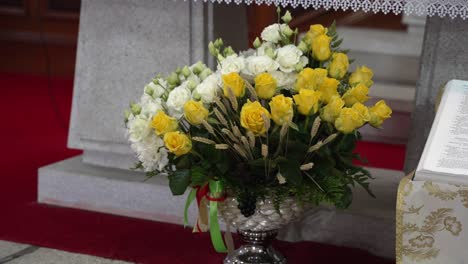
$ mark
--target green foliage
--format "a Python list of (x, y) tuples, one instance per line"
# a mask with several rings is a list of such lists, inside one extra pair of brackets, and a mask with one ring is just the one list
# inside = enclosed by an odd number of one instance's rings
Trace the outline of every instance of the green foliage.
[(298, 186), (302, 184), (302, 174), (300, 170), (301, 165), (297, 160), (289, 158), (288, 159), (284, 158), (280, 158), (278, 162), (279, 171), (283, 177), (285, 177), (287, 181), (291, 183), (291, 185)]
[(173, 195), (182, 195), (190, 184), (191, 172), (189, 169), (184, 169), (182, 170), (178, 170), (169, 175), (169, 186)]

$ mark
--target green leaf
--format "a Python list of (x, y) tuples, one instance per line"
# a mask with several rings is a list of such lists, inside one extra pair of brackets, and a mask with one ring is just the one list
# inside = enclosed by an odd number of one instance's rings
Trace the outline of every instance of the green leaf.
[(190, 174), (191, 176), (190, 170), (186, 169), (182, 170), (178, 170), (173, 173), (168, 177), (169, 179), (169, 186), (173, 195), (181, 195), (183, 194), (190, 183)]
[(286, 178), (288, 182), (294, 185), (298, 186), (302, 184), (302, 174), (300, 170), (300, 165), (301, 165), (297, 160), (287, 159), (280, 159), (282, 160), (278, 161), (279, 170), (282, 176)]
[(191, 165), (191, 161), (189, 155), (183, 155), (175, 160), (176, 162), (176, 168), (179, 170), (185, 169), (189, 169)]
[(205, 184), (208, 181), (209, 177), (207, 172), (201, 167), (198, 166), (191, 169), (191, 174), (192, 186), (201, 186)]
[(332, 48), (336, 48), (340, 46), (343, 41), (342, 37), (341, 39), (338, 40), (332, 44)]
[(295, 160), (303, 160), (304, 157), (307, 152), (308, 148), (308, 146), (302, 142), (293, 140), (290, 140), (287, 145), (287, 155), (288, 159)]

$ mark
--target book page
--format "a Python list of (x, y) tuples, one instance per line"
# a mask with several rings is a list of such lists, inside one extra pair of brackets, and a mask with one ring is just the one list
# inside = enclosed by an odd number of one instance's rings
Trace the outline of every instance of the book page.
[(427, 142), (421, 162), (424, 163), (417, 170), (429, 171), (439, 173), (442, 178), (444, 174), (464, 175), (463, 177), (468, 177), (468, 82), (464, 81), (452, 80), (447, 86), (435, 120), (431, 130), (431, 134)]

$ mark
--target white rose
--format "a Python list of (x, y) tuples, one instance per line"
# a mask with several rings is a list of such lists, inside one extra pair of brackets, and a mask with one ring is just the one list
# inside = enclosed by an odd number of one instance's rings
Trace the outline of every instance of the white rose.
[(140, 115), (144, 117), (145, 118), (152, 119), (152, 118), (156, 112), (163, 109), (162, 105), (161, 100), (160, 98), (154, 99), (150, 96), (146, 94), (145, 93), (142, 97), (141, 101), (142, 109)]
[(151, 131), (150, 120), (139, 115), (134, 118), (128, 122), (128, 130), (129, 140), (132, 142), (136, 142), (140, 141), (147, 136), (150, 132)]
[(141, 161), (145, 171), (149, 172), (154, 170), (163, 171), (169, 162), (168, 157), (168, 150), (164, 147), (164, 143), (162, 139), (154, 134), (155, 133), (151, 133), (140, 141), (132, 143), (131, 147), (137, 154), (138, 159)]
[(212, 103), (220, 86), (218, 84), (220, 77), (219, 79), (219, 74), (215, 73), (210, 75), (195, 89), (195, 93), (199, 95), (203, 103)]
[(286, 72), (292, 72), (295, 68), (295, 67), (301, 60), (302, 55), (302, 51), (298, 49), (295, 45), (287, 45), (283, 47), (282, 47), (277, 50), (277, 55), (276, 60), (279, 64), (281, 71)]
[[(152, 82), (148, 83), (145, 87), (150, 89), (153, 91), (152, 96), (154, 98), (160, 98), (165, 92), (167, 88), (167, 84), (165, 80), (161, 79), (159, 79), (159, 84), (155, 84)], [(145, 90), (146, 92), (146, 89)]]
[(280, 32), (281, 28), (281, 25), (276, 23), (268, 26), (262, 31), (261, 36), (262, 40), (274, 43), (277, 43), (281, 38)]
[(245, 74), (255, 76), (261, 73), (266, 72), (274, 71), (278, 69), (279, 65), (276, 61), (267, 56), (251, 56), (246, 59), (246, 63)]
[(235, 72), (239, 73), (245, 66), (244, 58), (237, 55), (238, 54), (234, 54), (227, 57), (218, 64), (218, 69), (223, 75)]
[(269, 72), (272, 76), (277, 82), (277, 86), (280, 87), (285, 88), (289, 90), (293, 88), (293, 86), (295, 83), (297, 78), (297, 74), (294, 72), (287, 73), (280, 71), (272, 71), (274, 72)]
[(185, 104), (185, 103), (191, 99), (191, 94), (190, 90), (185, 86), (187, 85), (180, 85), (170, 92), (166, 103), (170, 115), (178, 119), (184, 114), (183, 108)]

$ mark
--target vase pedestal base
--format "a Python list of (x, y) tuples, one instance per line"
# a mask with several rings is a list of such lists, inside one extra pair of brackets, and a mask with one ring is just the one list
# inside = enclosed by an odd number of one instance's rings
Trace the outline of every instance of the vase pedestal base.
[(282, 256), (279, 252), (272, 248), (271, 243), (275, 238), (277, 234), (277, 230), (261, 231), (245, 231), (239, 230), (238, 232), (242, 239), (245, 244), (224, 259), (224, 264), (286, 264), (287, 262), (286, 258)]

